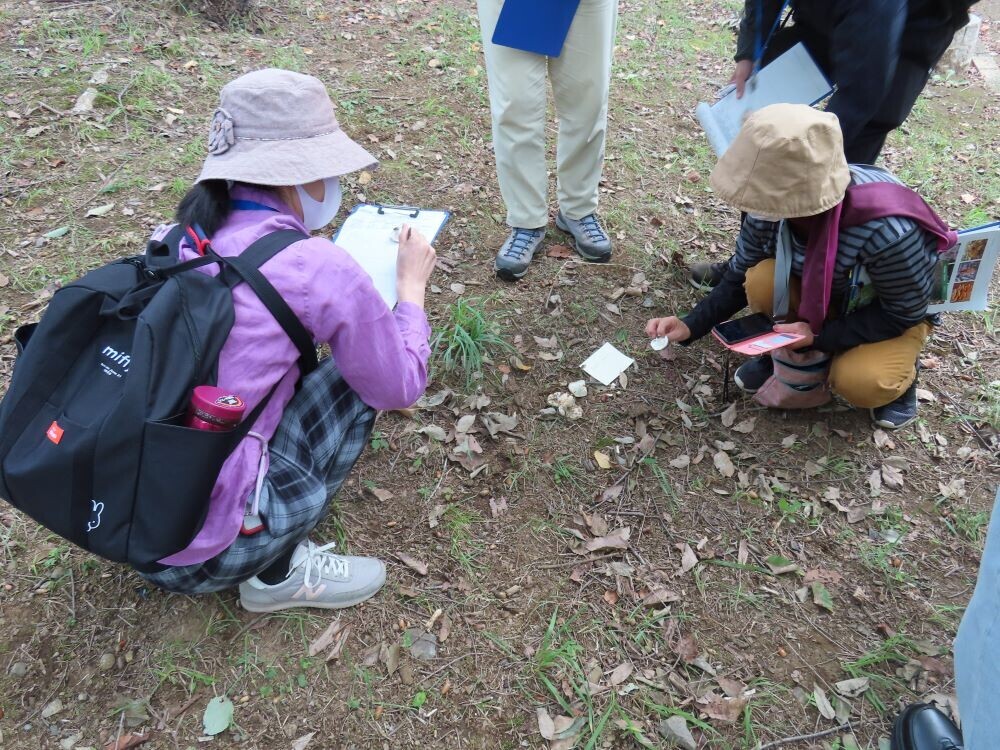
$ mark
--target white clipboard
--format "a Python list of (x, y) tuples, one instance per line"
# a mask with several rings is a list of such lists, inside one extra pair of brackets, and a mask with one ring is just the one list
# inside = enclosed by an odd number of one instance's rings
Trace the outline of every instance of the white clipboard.
[(393, 206), (374, 204), (359, 204), (353, 208), (347, 218), (332, 238), (333, 242), (347, 252), (370, 276), (374, 286), (389, 307), (393, 308), (398, 300), (396, 285), (396, 269), (398, 253), (398, 242), (395, 230), (405, 223), (420, 232), (432, 243), (450, 217), (451, 212), (404, 206)]

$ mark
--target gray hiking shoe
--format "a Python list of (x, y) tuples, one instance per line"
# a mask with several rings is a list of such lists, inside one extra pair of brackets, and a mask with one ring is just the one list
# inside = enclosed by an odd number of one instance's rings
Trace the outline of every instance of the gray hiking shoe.
[(578, 254), (588, 261), (595, 262), (606, 262), (611, 259), (612, 247), (610, 239), (594, 213), (577, 220), (566, 218), (560, 209), (556, 218), (556, 224), (558, 228), (570, 234), (575, 248)]
[(269, 612), (298, 607), (312, 607), (330, 609), (350, 607), (368, 599), (378, 592), (385, 582), (386, 570), (383, 562), (374, 558), (336, 555), (330, 552), (335, 543), (318, 546), (307, 540), (299, 544), (292, 557), (288, 577), (278, 584), (270, 585), (254, 577), (240, 584), (240, 603), (244, 609), (255, 612)]
[(545, 228), (529, 229), (515, 227), (497, 253), (495, 261), (495, 269), (498, 276), (506, 281), (514, 281), (523, 277), (534, 254), (540, 247), (545, 233)]

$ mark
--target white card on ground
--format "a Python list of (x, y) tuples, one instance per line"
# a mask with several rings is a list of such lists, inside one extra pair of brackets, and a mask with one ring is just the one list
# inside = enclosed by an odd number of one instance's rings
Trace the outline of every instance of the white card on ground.
[(587, 374), (604, 385), (609, 385), (634, 363), (634, 359), (629, 357), (610, 344), (606, 342), (585, 361), (581, 366)]
[(737, 98), (735, 87), (726, 93), (715, 104), (698, 103), (696, 110), (696, 116), (706, 133), (713, 148), (719, 157), (724, 153), (740, 129), (746, 114), (771, 104), (784, 103), (815, 105), (831, 94), (833, 88), (804, 45), (800, 42), (761, 69), (747, 84), (743, 98)]
[(394, 231), (405, 223), (422, 234), (432, 243), (450, 216), (449, 212), (412, 208), (362, 204), (355, 207), (331, 240), (345, 250), (371, 277), (375, 288), (391, 309), (398, 301), (396, 285), (396, 269), (398, 253), (398, 242), (394, 237)]

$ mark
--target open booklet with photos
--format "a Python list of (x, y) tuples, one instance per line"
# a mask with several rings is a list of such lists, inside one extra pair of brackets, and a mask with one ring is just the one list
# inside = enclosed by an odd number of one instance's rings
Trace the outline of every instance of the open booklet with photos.
[[(927, 313), (986, 310), (988, 306), (989, 286), (1000, 255), (1000, 221), (958, 232), (958, 244), (941, 254), (935, 272), (935, 278)], [(852, 279), (850, 299), (845, 312), (849, 313), (871, 302), (875, 292), (867, 273), (862, 266), (857, 266)]]
[(985, 310), (988, 306), (988, 296), (990, 284), (1000, 253), (1000, 221), (959, 232), (956, 246), (942, 254), (937, 269), (937, 276), (928, 312)]

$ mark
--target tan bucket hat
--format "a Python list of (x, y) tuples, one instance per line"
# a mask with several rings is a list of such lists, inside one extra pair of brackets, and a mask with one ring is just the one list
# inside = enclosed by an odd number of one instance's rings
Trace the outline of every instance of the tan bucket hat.
[(208, 140), (209, 153), (197, 182), (213, 179), (223, 179), (268, 186), (300, 185), (376, 166), (378, 160), (344, 133), (335, 117), (333, 104), (322, 82), (315, 77), (280, 69), (263, 69), (246, 74), (227, 84), (221, 91), (219, 108), (214, 113)]
[(790, 104), (774, 104), (750, 113), (735, 139), (719, 160), (710, 177), (710, 184), (722, 199), (739, 210), (764, 217), (791, 218), (810, 216), (824, 212), (842, 201), (851, 178), (844, 152), (842, 134), (837, 116), (804, 105)]

